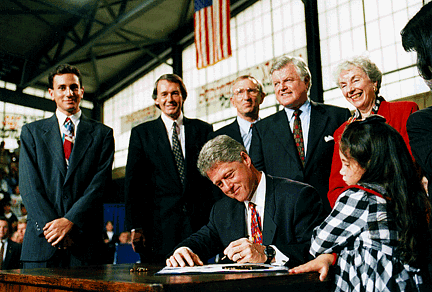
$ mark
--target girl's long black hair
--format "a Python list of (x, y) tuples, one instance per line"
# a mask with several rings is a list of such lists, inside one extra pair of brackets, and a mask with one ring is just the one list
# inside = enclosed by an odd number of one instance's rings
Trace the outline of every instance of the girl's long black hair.
[(430, 204), (411, 156), (402, 137), (394, 128), (387, 124), (382, 116), (372, 115), (364, 120), (353, 122), (347, 126), (341, 138), (340, 149), (343, 154), (356, 160), (365, 171), (359, 182), (368, 183), (376, 183), (382, 185), (387, 192), (386, 196), (388, 216), (395, 222), (399, 236), (399, 242), (398, 251), (403, 261), (411, 265), (416, 266), (422, 262), (427, 252), (425, 236), (429, 234)]

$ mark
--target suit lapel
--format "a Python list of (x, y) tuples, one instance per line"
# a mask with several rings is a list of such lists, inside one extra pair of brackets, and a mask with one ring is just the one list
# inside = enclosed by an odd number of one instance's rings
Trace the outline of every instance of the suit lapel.
[(270, 245), (273, 241), (276, 231), (276, 223), (274, 222), (275, 208), (276, 208), (275, 203), (275, 196), (273, 179), (266, 175), (266, 184), (265, 207), (264, 215), (263, 230), (263, 245)]
[[(166, 128), (163, 122), (161, 116), (156, 120), (155, 135), (154, 139), (156, 143), (156, 148), (158, 153), (162, 153), (159, 155), (162, 164), (164, 164), (168, 174), (172, 175), (172, 180), (170, 181), (175, 181), (179, 188), (183, 187), (182, 186), (178, 172), (175, 160), (169, 140)], [(185, 131), (186, 133), (186, 126)]]
[(66, 164), (60, 131), (58, 121), (55, 114), (49, 119), (48, 119), (44, 126), (44, 132), (41, 138), (42, 138), (46, 146), (46, 149), (49, 151), (55, 162), (55, 164), (64, 178), (66, 175)]
[(94, 125), (83, 115), (82, 115), (79, 123), (75, 141), (71, 154), (69, 167), (67, 171), (66, 181), (78, 166), (86, 153), (86, 151), (93, 141), (93, 137)]
[(317, 145), (322, 138), (323, 140), (323, 133), (326, 128), (328, 121), (329, 117), (326, 112), (325, 109), (315, 102), (311, 101), (311, 112), (309, 133), (306, 158), (305, 165), (305, 170), (309, 163), (310, 165), (311, 158), (315, 149), (316, 149)]
[(199, 141), (199, 139), (196, 139), (197, 131), (196, 127), (191, 122), (191, 120), (190, 120), (185, 117), (183, 117), (183, 122), (185, 129), (185, 159), (186, 177), (185, 186), (187, 183), (188, 177), (189, 167), (197, 167), (194, 165), (192, 166), (188, 164), (188, 158), (194, 151), (195, 146), (196, 148), (195, 141)]
[(232, 136), (232, 138), (238, 141), (243, 145), (244, 145), (243, 138), (242, 140), (240, 128), (238, 121), (237, 122), (237, 118), (234, 122), (229, 125), (230, 133)]
[(228, 216), (227, 222), (226, 231), (226, 237), (231, 239), (235, 239), (235, 240), (239, 239), (239, 234), (244, 234), (243, 238), (244, 237), (248, 238), (248, 234), (246, 228), (247, 225), (245, 220), (246, 208), (244, 203), (236, 201), (236, 202), (232, 211), (233, 212), (229, 212), (229, 209), (226, 215)]
[(300, 160), (295, 143), (288, 120), (286, 114), (285, 110), (281, 109), (274, 117), (274, 126), (270, 128), (276, 134), (275, 137), (280, 143), (289, 155), (300, 164), (301, 164)]
[(7, 240), (7, 246), (5, 258), (2, 264), (3, 268), (4, 269), (5, 269), (4, 267), (6, 267), (6, 269), (9, 265), (10, 260), (11, 262), (12, 253), (11, 242), (8, 238)]

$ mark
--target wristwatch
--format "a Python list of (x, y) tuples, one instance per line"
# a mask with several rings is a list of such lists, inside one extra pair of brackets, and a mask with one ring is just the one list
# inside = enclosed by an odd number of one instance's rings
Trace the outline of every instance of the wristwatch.
[(265, 264), (270, 264), (274, 258), (276, 254), (276, 252), (274, 248), (269, 245), (268, 247), (267, 245), (264, 251), (265, 256), (266, 254), (267, 260), (265, 262)]

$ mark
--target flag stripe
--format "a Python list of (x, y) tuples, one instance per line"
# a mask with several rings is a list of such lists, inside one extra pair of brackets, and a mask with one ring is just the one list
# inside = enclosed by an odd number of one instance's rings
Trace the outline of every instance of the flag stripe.
[(215, 63), (232, 55), (230, 36), (230, 13), (229, 0), (213, 0), (210, 6), (200, 8), (210, 3), (204, 4), (202, 0), (195, 0), (195, 9), (196, 9), (194, 22), (195, 28), (195, 40), (197, 64), (197, 68), (200, 69), (215, 64)]

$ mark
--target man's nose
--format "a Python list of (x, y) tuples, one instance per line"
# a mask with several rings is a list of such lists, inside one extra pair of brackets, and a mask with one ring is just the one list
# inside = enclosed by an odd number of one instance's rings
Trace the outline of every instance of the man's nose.
[(73, 96), (74, 94), (72, 89), (70, 88), (69, 87), (66, 91), (66, 95), (69, 96)]
[(230, 192), (231, 189), (232, 191), (233, 185), (230, 181), (226, 180), (222, 180), (222, 191), (226, 194)]

